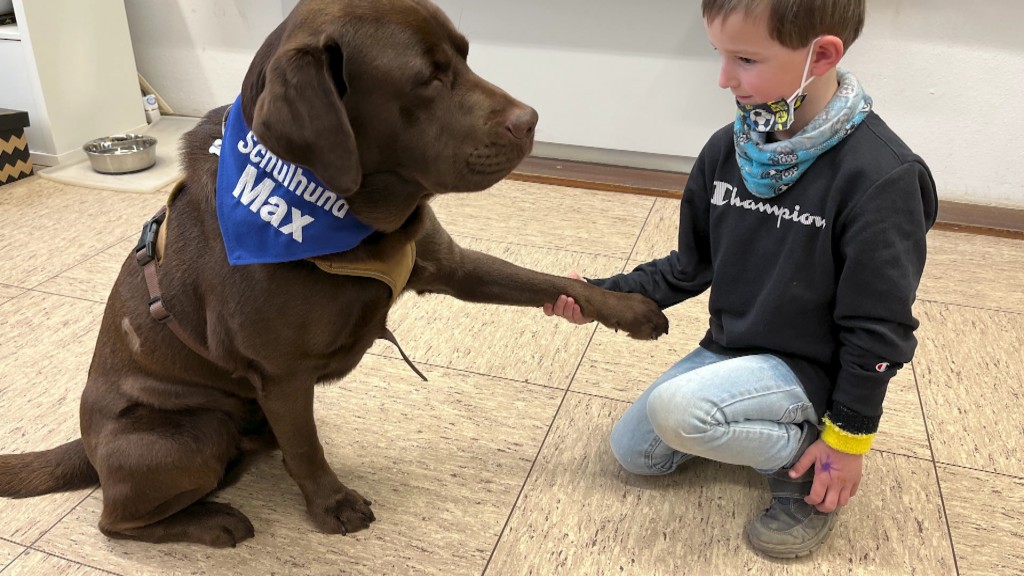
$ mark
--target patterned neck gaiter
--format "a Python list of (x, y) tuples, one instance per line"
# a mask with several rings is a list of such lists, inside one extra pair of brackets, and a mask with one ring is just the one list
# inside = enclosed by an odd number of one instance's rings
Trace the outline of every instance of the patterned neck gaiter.
[(830, 149), (855, 130), (872, 109), (872, 99), (864, 91), (858, 80), (849, 72), (838, 70), (839, 89), (826, 106), (811, 122), (792, 138), (779, 142), (767, 142), (767, 134), (753, 131), (742, 114), (738, 112), (734, 125), (734, 140), (737, 158), (745, 185), (752, 194), (760, 198), (773, 198), (791, 187), (815, 160), (823, 153)]

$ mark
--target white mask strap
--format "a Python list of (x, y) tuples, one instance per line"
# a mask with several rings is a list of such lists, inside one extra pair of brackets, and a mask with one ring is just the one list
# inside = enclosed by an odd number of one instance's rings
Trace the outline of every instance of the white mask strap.
[(802, 77), (802, 82), (800, 86), (792, 96), (787, 100), (792, 104), (801, 93), (806, 86), (815, 78), (814, 76), (808, 77), (810, 66), (814, 52), (814, 48), (817, 41), (821, 38), (819, 37), (813, 40), (810, 47)]

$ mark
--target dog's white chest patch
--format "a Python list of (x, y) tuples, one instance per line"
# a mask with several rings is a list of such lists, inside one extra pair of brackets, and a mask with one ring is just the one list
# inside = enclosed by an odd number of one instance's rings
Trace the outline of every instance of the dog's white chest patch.
[(131, 351), (137, 354), (141, 351), (140, 339), (130, 322), (129, 318), (124, 317), (121, 324), (126, 340)]

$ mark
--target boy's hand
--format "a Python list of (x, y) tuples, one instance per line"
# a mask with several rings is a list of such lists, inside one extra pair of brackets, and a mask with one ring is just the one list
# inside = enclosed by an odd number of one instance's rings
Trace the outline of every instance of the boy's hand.
[(799, 477), (813, 464), (815, 471), (811, 493), (805, 498), (805, 502), (816, 507), (820, 512), (829, 513), (847, 504), (856, 493), (862, 476), (863, 456), (844, 453), (835, 450), (819, 439), (808, 448), (789, 472), (791, 478)]
[[(554, 304), (544, 304), (543, 308), (544, 312), (547, 316), (557, 315), (575, 324), (580, 325), (590, 323), (592, 319), (584, 317), (579, 306), (572, 298), (565, 295), (560, 295)], [(586, 282), (579, 274), (573, 272), (567, 275), (567, 277)]]

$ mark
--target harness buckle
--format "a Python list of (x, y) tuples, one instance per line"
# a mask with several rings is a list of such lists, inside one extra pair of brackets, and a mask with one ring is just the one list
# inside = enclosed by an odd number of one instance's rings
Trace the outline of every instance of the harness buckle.
[(156, 256), (156, 245), (159, 228), (165, 219), (167, 211), (163, 209), (154, 216), (143, 225), (141, 234), (138, 242), (134, 250), (137, 262), (140, 266), (144, 266), (153, 260)]

